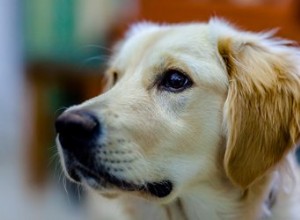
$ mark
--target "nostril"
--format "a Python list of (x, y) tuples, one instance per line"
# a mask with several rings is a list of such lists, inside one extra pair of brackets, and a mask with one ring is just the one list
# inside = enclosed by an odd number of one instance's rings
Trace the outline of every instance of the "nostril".
[(101, 134), (101, 126), (96, 116), (92, 112), (86, 111), (68, 111), (61, 114), (57, 119), (55, 123), (55, 127), (58, 134), (60, 145), (63, 149), (69, 153), (81, 163), (84, 164), (89, 164), (92, 162), (91, 158), (93, 154), (93, 151), (97, 145), (96, 144), (97, 139)]
[(94, 116), (91, 112), (85, 111), (69, 111), (71, 112), (66, 112), (60, 115), (57, 119), (55, 123), (56, 132), (61, 136), (62, 136), (75, 139), (84, 140), (91, 141), (89, 140), (99, 133), (99, 123), (95, 115)]

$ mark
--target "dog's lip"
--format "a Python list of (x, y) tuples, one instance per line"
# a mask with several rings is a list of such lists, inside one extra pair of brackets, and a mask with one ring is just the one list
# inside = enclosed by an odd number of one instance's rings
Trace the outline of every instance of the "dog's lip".
[(98, 175), (87, 168), (78, 162), (75, 162), (71, 165), (69, 165), (67, 170), (68, 170), (69, 175), (72, 179), (73, 180), (77, 183), (82, 183), (84, 179), (94, 179), (98, 181), (102, 179)]
[(84, 183), (88, 184), (91, 187), (97, 189), (120, 189), (126, 191), (136, 191), (149, 193), (154, 196), (161, 198), (168, 196), (173, 190), (173, 185), (171, 181), (167, 180), (160, 181), (156, 182), (148, 182), (142, 185), (140, 185), (122, 180), (104, 171), (97, 173), (89, 169), (80, 163), (76, 162), (69, 167), (68, 172), (73, 180), (77, 183), (81, 184)]

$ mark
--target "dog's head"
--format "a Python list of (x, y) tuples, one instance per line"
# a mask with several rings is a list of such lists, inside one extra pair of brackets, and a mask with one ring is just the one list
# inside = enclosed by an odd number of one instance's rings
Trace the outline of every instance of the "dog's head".
[(123, 42), (119, 44), (107, 70), (108, 84), (107, 92), (83, 103), (68, 109), (57, 119), (56, 126), (58, 134), (57, 142), (66, 174), (73, 180), (81, 183), (101, 192), (128, 192), (149, 198), (155, 198), (161, 201), (170, 201), (188, 189), (195, 187), (203, 182), (212, 182), (222, 171), (232, 183), (245, 189), (262, 177), (276, 165), (292, 147), (299, 137), (300, 107), (300, 79), (295, 61), (296, 50), (283, 45), (285, 42), (270, 40), (267, 35), (239, 31), (222, 22), (214, 20), (207, 24), (161, 25), (143, 23), (133, 27)]

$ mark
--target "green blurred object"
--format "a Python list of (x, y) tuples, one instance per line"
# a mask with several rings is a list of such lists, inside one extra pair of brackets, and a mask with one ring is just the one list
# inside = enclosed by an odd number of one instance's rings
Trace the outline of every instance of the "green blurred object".
[(93, 57), (99, 57), (99, 59), (92, 59), (93, 62), (89, 62), (89, 65), (95, 65), (99, 66), (101, 62), (102, 51), (97, 47), (92, 47), (85, 45), (81, 45), (77, 42), (76, 23), (78, 0), (25, 0), (23, 3), (24, 40), (25, 59), (30, 61), (39, 59), (40, 60), (49, 60), (74, 63), (80, 62), (84, 62), (85, 59)]

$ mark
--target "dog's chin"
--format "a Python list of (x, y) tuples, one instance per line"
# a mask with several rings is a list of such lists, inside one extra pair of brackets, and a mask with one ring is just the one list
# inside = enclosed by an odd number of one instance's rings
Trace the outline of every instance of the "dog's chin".
[(97, 191), (102, 194), (108, 195), (123, 192), (138, 192), (144, 195), (151, 196), (157, 198), (166, 198), (172, 193), (173, 189), (173, 183), (169, 180), (165, 180), (154, 182), (149, 181), (141, 185), (130, 182), (119, 178), (112, 175), (107, 172), (94, 172), (78, 163), (75, 163), (67, 168), (68, 177), (73, 181), (77, 183)]

